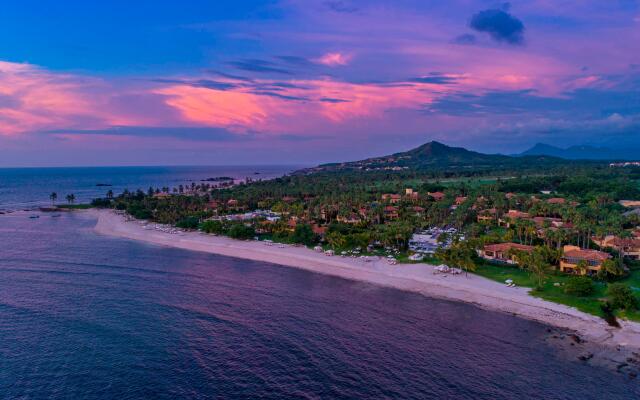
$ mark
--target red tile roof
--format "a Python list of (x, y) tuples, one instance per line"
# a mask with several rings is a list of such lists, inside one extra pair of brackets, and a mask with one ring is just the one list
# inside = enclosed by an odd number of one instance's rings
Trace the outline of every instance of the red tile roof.
[(615, 238), (612, 242), (613, 245), (619, 247), (636, 248), (640, 248), (640, 238)]
[(554, 198), (551, 198), (546, 201), (550, 204), (565, 204), (566, 200), (563, 198), (558, 197)]
[(529, 218), (530, 216), (530, 214), (525, 212), (523, 212), (516, 210), (508, 210), (506, 216), (510, 218)]
[(610, 254), (601, 251), (593, 250), (577, 249), (573, 249), (564, 252), (563, 257), (567, 257), (586, 260), (599, 261), (603, 261), (612, 257)]
[(501, 243), (497, 244), (484, 245), (484, 251), (504, 252), (513, 249), (515, 250), (526, 251), (528, 252), (533, 250), (535, 248), (532, 246), (525, 245), (514, 243)]

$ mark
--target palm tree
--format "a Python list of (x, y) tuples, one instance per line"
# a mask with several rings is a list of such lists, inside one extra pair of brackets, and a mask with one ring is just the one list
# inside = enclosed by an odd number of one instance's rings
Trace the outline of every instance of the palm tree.
[(108, 199), (112, 199), (114, 195), (113, 190), (109, 190), (106, 195), (106, 196)]
[(584, 260), (580, 260), (576, 265), (576, 269), (579, 274), (584, 275), (588, 270), (588, 265), (586, 261)]
[(544, 282), (548, 272), (551, 270), (551, 265), (547, 263), (542, 255), (534, 251), (532, 256), (530, 262), (527, 267), (531, 275), (535, 276), (536, 282), (536, 290), (542, 290), (544, 286)]
[(608, 259), (603, 261), (601, 271), (607, 276), (618, 277), (624, 275), (624, 269), (620, 260)]
[(49, 197), (51, 201), (52, 205), (53, 206), (55, 202), (56, 201), (58, 196), (56, 192), (52, 192)]
[(73, 194), (68, 194), (66, 197), (66, 199), (69, 204), (73, 204), (75, 201), (75, 195)]

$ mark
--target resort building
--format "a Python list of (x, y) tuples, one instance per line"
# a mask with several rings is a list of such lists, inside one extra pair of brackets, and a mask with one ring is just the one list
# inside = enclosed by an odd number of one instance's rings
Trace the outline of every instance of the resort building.
[(477, 218), (477, 222), (482, 223), (491, 223), (496, 220), (497, 214), (497, 210), (494, 208), (491, 209), (483, 210), (478, 213)]
[(514, 243), (501, 243), (495, 244), (485, 245), (482, 249), (478, 250), (478, 255), (482, 258), (489, 261), (510, 264), (518, 264), (516, 253), (514, 252), (521, 251), (529, 253), (535, 248), (531, 246)]
[(516, 220), (521, 219), (530, 219), (530, 213), (523, 212), (516, 210), (510, 210), (498, 220), (499, 225), (509, 228)]
[[(593, 275), (602, 269), (602, 264), (606, 259), (612, 258), (610, 254), (601, 251), (586, 249), (582, 249), (577, 246), (567, 245), (563, 249), (563, 254), (560, 261), (560, 271), (567, 273), (587, 275)], [(581, 264), (585, 267), (580, 269)]]
[(397, 203), (401, 201), (401, 196), (397, 194), (383, 194), (381, 197), (381, 198), (383, 202), (387, 202), (388, 201), (389, 203), (393, 204)]
[(420, 216), (424, 214), (425, 210), (425, 208), (419, 206), (415, 206), (412, 208), (416, 216)]
[(559, 228), (564, 226), (565, 224), (562, 219), (558, 218), (546, 217), (535, 217), (532, 219), (536, 226), (540, 228), (547, 226), (553, 228)]
[(566, 201), (564, 198), (558, 197), (554, 197), (556, 198), (551, 198), (547, 200), (548, 205), (549, 204), (552, 204), (561, 205), (566, 203)]
[(325, 234), (326, 234), (327, 228), (326, 226), (319, 226), (318, 224), (314, 224), (313, 223), (312, 228), (313, 233), (321, 238), (324, 238)]
[(597, 244), (601, 248), (611, 248), (621, 253), (623, 257), (626, 257), (631, 259), (640, 260), (640, 238), (635, 237), (631, 238), (622, 238), (612, 235), (608, 235), (603, 238), (592, 238), (592, 241)]
[(623, 257), (632, 258), (630, 259), (640, 260), (640, 239), (634, 238), (617, 238), (612, 242), (611, 247), (615, 250), (622, 253)]
[(444, 199), (445, 198), (445, 194), (443, 192), (439, 192), (439, 191), (437, 192), (427, 192), (427, 195), (431, 197), (436, 201), (440, 201)]
[(384, 215), (386, 219), (397, 219), (399, 216), (398, 212), (398, 208), (394, 206), (386, 206), (384, 209)]
[(205, 209), (207, 210), (217, 210), (220, 206), (218, 202), (214, 200), (211, 201), (206, 204)]
[(640, 208), (640, 200), (620, 200), (619, 203), (620, 204), (625, 207), (630, 208)]
[(361, 222), (362, 221), (361, 217), (358, 214), (352, 213), (348, 215), (338, 215), (336, 219), (338, 222), (348, 224), (357, 224)]
[(405, 196), (412, 200), (418, 200), (419, 196), (419, 193), (411, 188), (406, 188), (405, 191)]

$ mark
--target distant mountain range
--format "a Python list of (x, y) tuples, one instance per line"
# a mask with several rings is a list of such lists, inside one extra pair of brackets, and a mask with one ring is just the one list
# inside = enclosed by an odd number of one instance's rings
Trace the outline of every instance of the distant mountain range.
[(298, 172), (305, 173), (350, 170), (378, 170), (429, 169), (477, 167), (478, 168), (507, 166), (523, 164), (523, 157), (526, 158), (526, 163), (559, 163), (568, 162), (556, 157), (544, 155), (535, 155), (518, 157), (496, 154), (485, 154), (468, 150), (460, 147), (452, 147), (433, 141), (405, 152), (396, 153), (391, 155), (366, 159), (358, 161), (339, 163), (324, 164), (313, 168), (308, 168)]
[(598, 147), (585, 145), (562, 148), (542, 143), (538, 143), (531, 148), (515, 156), (549, 156), (575, 160), (633, 160), (640, 159), (640, 153), (638, 149), (614, 149), (607, 147)]

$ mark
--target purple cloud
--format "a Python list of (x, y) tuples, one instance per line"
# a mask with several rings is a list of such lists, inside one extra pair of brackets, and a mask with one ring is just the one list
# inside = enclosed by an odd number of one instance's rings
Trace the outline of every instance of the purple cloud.
[(477, 13), (473, 16), (470, 22), (470, 27), (479, 32), (487, 33), (495, 40), (501, 42), (506, 42), (513, 45), (520, 45), (524, 43), (524, 33), (525, 29), (524, 25), (521, 21), (506, 10), (498, 9), (488, 9)]

